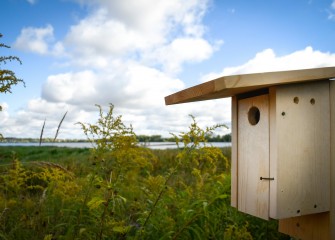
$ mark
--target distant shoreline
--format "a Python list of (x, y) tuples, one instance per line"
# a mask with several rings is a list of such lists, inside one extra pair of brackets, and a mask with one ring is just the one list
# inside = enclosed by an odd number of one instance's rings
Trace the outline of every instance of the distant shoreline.
[[(175, 142), (175, 139), (171, 137), (169, 138), (164, 138), (159, 135), (148, 136), (142, 135), (138, 135), (137, 138), (140, 143), (146, 143), (157, 142), (161, 143), (166, 142), (166, 143)], [(6, 137), (1, 140), (0, 139), (0, 143), (39, 143), (41, 139), (37, 138), (20, 138), (10, 137)], [(56, 139), (55, 142), (53, 138), (43, 138), (41, 143), (90, 143), (90, 141), (86, 139)], [(208, 143), (209, 142), (224, 142), (229, 143), (231, 142), (231, 138), (230, 134), (226, 134), (228, 135), (220, 136), (215, 136), (207, 138)]]
[[(94, 146), (95, 145), (90, 142), (42, 142), (41, 147), (58, 147), (77, 148), (93, 148)], [(141, 146), (152, 149), (173, 149), (177, 148), (177, 146), (175, 142), (140, 142), (140, 146)], [(19, 147), (17, 146), (24, 147), (39, 147), (39, 142), (0, 142), (0, 147)], [(208, 142), (207, 144), (208, 146), (219, 147), (227, 147), (231, 146), (231, 142)]]

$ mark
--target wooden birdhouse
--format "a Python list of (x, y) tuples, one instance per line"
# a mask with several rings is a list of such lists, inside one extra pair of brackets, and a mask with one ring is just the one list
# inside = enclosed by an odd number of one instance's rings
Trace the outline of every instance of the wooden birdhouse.
[(335, 239), (335, 80), (335, 67), (313, 69), (226, 76), (183, 90), (166, 97), (165, 101), (167, 105), (229, 97), (232, 97), (232, 124), (231, 205), (241, 211), (265, 219), (279, 219), (279, 231), (303, 239)]

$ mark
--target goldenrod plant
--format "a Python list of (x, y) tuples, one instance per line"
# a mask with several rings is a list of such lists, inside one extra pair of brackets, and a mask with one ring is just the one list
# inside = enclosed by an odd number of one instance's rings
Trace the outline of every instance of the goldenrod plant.
[(185, 132), (174, 134), (178, 148), (169, 150), (153, 150), (139, 146), (132, 127), (124, 124), (121, 116), (114, 116), (114, 105), (110, 105), (106, 112), (98, 105), (98, 119), (96, 123), (79, 123), (88, 138), (92, 143), (93, 148), (84, 150), (50, 147), (38, 147), (34, 148), (12, 147), (0, 148), (0, 239), (40, 239), (44, 240), (65, 239), (105, 240), (116, 239), (275, 239), (291, 239), (278, 233), (276, 221), (267, 222), (239, 212), (230, 206), (230, 179), (229, 150), (216, 148), (207, 143), (205, 136), (224, 125), (217, 125), (203, 129), (199, 127), (195, 117), (191, 116), (190, 128)]
[[(23, 83), (24, 85), (24, 81), (21, 79), (16, 77), (16, 75), (14, 71), (7, 69), (3, 69), (1, 66), (0, 71), (0, 92), (3, 93), (11, 93), (12, 91), (12, 86), (19, 84), (17, 83)], [(20, 63), (18, 64), (22, 64), (21, 59), (15, 56), (0, 56), (0, 65), (3, 65), (9, 62), (10, 62), (14, 61)], [(0, 48), (9, 48), (11, 47), (3, 43), (0, 43)], [(0, 32), (0, 38), (4, 37), (3, 36)]]
[[(0, 93), (10, 93), (12, 92), (12, 88), (13, 86), (19, 84), (17, 83), (21, 83), (25, 84), (23, 80), (19, 78), (17, 78), (15, 72), (12, 72), (14, 71), (8, 69), (4, 69), (1, 65), (5, 65), (6, 63), (14, 61), (15, 62), (19, 62), (17, 63), (22, 64), (22, 62), (19, 57), (13, 56), (0, 56)], [(0, 48), (9, 48), (11, 47), (3, 43), (0, 43)], [(1, 133), (0, 132), (0, 141), (3, 137)], [(3, 36), (0, 32), (0, 38), (4, 37)], [(0, 111), (2, 111), (2, 107), (0, 105)]]

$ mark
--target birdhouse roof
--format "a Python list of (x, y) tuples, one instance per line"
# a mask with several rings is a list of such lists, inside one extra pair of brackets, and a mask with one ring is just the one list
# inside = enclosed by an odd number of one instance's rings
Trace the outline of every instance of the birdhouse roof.
[(319, 68), (298, 70), (260, 73), (225, 76), (200, 84), (175, 93), (165, 97), (165, 101), (166, 105), (176, 104), (190, 102), (207, 100), (234, 96), (234, 95), (246, 93), (252, 91), (270, 87), (271, 86), (295, 83), (330, 79), (335, 78), (335, 67), (325, 67), (323, 68)]

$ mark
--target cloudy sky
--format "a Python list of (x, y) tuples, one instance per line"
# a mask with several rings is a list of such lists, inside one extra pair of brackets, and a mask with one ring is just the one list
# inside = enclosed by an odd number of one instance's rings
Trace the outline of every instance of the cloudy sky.
[[(191, 121), (189, 114), (194, 115), (202, 127), (219, 123), (230, 125), (230, 99), (223, 99), (170, 106), (165, 106), (164, 97), (177, 91), (223, 75), (280, 70), (299, 69), (327, 66), (335, 66), (335, 0), (253, 0), (99, 0), (0, 0), (0, 32), (4, 35), (0, 42), (10, 45), (11, 49), (1, 48), (0, 56), (15, 55), (21, 58), (24, 64), (9, 63), (0, 67), (14, 70), (17, 76), (26, 80), (26, 89), (22, 86), (14, 87), (13, 94), (1, 94), (0, 100), (3, 110), (0, 114), (0, 132), (6, 137), (27, 137), (38, 138), (45, 118), (45, 137), (53, 137), (64, 113), (68, 111), (58, 138), (85, 138), (76, 122), (94, 122), (99, 114), (94, 104), (100, 104), (107, 109), (109, 103), (115, 104), (115, 115), (122, 115), (125, 124), (132, 124), (136, 133), (150, 135), (159, 134), (164, 136), (186, 130)], [(226, 133), (231, 130), (225, 130), (217, 133)]]

